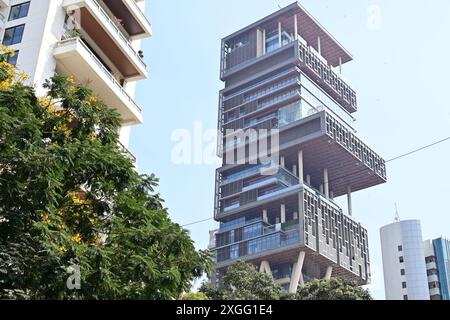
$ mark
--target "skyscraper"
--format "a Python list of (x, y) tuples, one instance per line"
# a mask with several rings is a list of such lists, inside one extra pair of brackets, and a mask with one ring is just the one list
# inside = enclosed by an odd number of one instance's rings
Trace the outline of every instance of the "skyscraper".
[[(221, 78), (226, 87), (220, 92), (218, 127), (221, 133), (218, 145), (219, 154), (223, 159), (223, 166), (216, 171), (215, 219), (220, 222), (220, 229), (213, 233), (217, 263), (213, 282), (219, 285), (227, 268), (240, 259), (254, 264), (261, 272), (268, 273), (289, 292), (296, 292), (298, 286), (311, 279), (335, 276), (355, 280), (362, 285), (370, 282), (370, 265), (367, 230), (353, 217), (351, 193), (386, 182), (385, 161), (356, 135), (353, 115), (357, 110), (356, 93), (342, 75), (342, 66), (353, 59), (350, 53), (297, 2), (222, 39)], [(347, 213), (337, 204), (333, 198), (347, 196)]]
[(137, 0), (0, 0), (0, 28), (4, 45), (11, 47), (16, 53), (9, 61), (17, 65), (19, 69), (26, 72), (30, 78), (31, 83), (36, 85), (37, 93), (43, 93), (42, 85), (45, 79), (52, 77), (55, 73), (74, 77), (77, 82), (85, 84), (110, 107), (116, 109), (122, 117), (122, 127), (120, 131), (120, 140), (127, 151), (131, 126), (142, 123), (143, 119), (142, 109), (133, 99), (136, 81), (147, 78), (147, 67), (143, 60), (143, 54), (139, 49), (141, 40), (152, 35), (151, 25), (144, 14), (145, 1)]
[(385, 226), (380, 229), (381, 244), (386, 300), (430, 300), (430, 294), (427, 276), (425, 258), (424, 244), (422, 238), (421, 224), (419, 220), (406, 220), (395, 222)]

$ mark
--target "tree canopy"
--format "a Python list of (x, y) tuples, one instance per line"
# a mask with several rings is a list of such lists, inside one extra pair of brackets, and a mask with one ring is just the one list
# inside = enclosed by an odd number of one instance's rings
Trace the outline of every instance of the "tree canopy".
[[(0, 299), (174, 299), (190, 289), (191, 281), (200, 276), (211, 268), (210, 254), (206, 251), (197, 251), (187, 231), (171, 221), (162, 200), (156, 190), (158, 179), (153, 175), (141, 175), (136, 172), (133, 162), (119, 144), (120, 116), (95, 96), (92, 91), (72, 78), (57, 75), (45, 82), (46, 96), (37, 97), (33, 88), (25, 83), (26, 75), (18, 74), (5, 58), (14, 52), (2, 47), (0, 57)], [(74, 267), (79, 268), (80, 286), (72, 291), (67, 285)]]
[(367, 290), (359, 287), (357, 283), (348, 281), (338, 278), (332, 278), (329, 280), (313, 280), (306, 283), (304, 287), (299, 287), (296, 294), (290, 294), (282, 290), (282, 288), (273, 281), (272, 277), (266, 274), (258, 272), (253, 265), (241, 261), (229, 267), (224, 277), (222, 286), (218, 288), (208, 282), (204, 282), (198, 291), (203, 293), (211, 300), (372, 300), (372, 298)]
[(211, 300), (279, 300), (283, 292), (281, 287), (275, 283), (270, 275), (258, 272), (253, 265), (240, 261), (229, 267), (223, 281), (224, 288), (219, 289), (215, 289), (208, 284), (204, 284), (200, 289), (200, 291), (205, 293)]
[(332, 278), (328, 280), (313, 280), (305, 284), (305, 286), (298, 289), (295, 299), (298, 300), (372, 300), (370, 293), (366, 290), (358, 286), (357, 283), (338, 278)]

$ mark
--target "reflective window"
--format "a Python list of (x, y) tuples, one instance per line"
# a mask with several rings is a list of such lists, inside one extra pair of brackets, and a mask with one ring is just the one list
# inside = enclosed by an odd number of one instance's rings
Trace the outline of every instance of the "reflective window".
[(5, 32), (3, 40), (3, 44), (6, 45), (13, 45), (21, 42), (22, 40), (25, 25), (21, 25), (6, 29)]
[(30, 3), (31, 2), (24, 2), (26, 3), (19, 4), (11, 7), (11, 9), (8, 21), (10, 21), (22, 18), (27, 16), (28, 14)]

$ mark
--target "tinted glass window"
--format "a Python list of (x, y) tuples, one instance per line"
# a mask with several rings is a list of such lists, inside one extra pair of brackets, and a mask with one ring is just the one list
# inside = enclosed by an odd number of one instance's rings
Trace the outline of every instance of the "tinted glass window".
[(29, 8), (30, 4), (30, 2), (27, 2), (20, 4), (12, 7), (10, 13), (9, 18), (8, 20), (10, 21), (25, 17), (28, 15)]

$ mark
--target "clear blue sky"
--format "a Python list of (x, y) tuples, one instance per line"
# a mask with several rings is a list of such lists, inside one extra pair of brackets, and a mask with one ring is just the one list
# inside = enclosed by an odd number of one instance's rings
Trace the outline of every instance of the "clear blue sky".
[[(391, 0), (375, 1), (353, 0), (342, 1), (328, 0), (303, 0), (302, 4), (354, 55), (354, 60), (343, 67), (343, 75), (357, 91), (359, 104), (357, 127), (358, 135), (386, 159), (390, 158), (450, 135), (450, 105), (448, 101), (450, 78), (450, 18), (450, 0), (438, 0), (426, 5), (424, 1)], [(131, 150), (139, 157), (139, 172), (154, 173), (161, 179), (159, 190), (165, 200), (173, 220), (181, 224), (212, 217), (213, 213), (214, 175), (216, 165), (176, 165), (171, 162), (171, 153), (175, 143), (170, 140), (173, 131), (181, 128), (194, 132), (194, 121), (200, 121), (205, 129), (216, 129), (217, 120), (218, 92), (223, 86), (219, 79), (220, 39), (233, 32), (293, 2), (289, 0), (174, 0), (170, 1), (147, 0), (147, 13), (153, 25), (155, 36), (145, 42), (143, 46), (151, 77), (138, 85), (137, 100), (145, 111), (145, 124), (132, 130)], [(384, 299), (384, 289), (379, 234), (379, 227), (394, 221), (394, 202), (398, 202), (401, 219), (419, 218), (422, 222), (424, 238), (450, 236), (450, 211), (445, 204), (450, 195), (450, 141), (417, 154), (388, 164), (388, 183), (371, 189), (354, 193), (354, 214), (369, 230), (373, 282), (369, 287), (376, 299)], [(198, 248), (206, 248), (208, 241), (208, 230), (216, 228), (218, 224), (208, 221), (188, 228)], [(381, 11), (381, 22), (368, 28), (368, 7), (376, 4)]]

